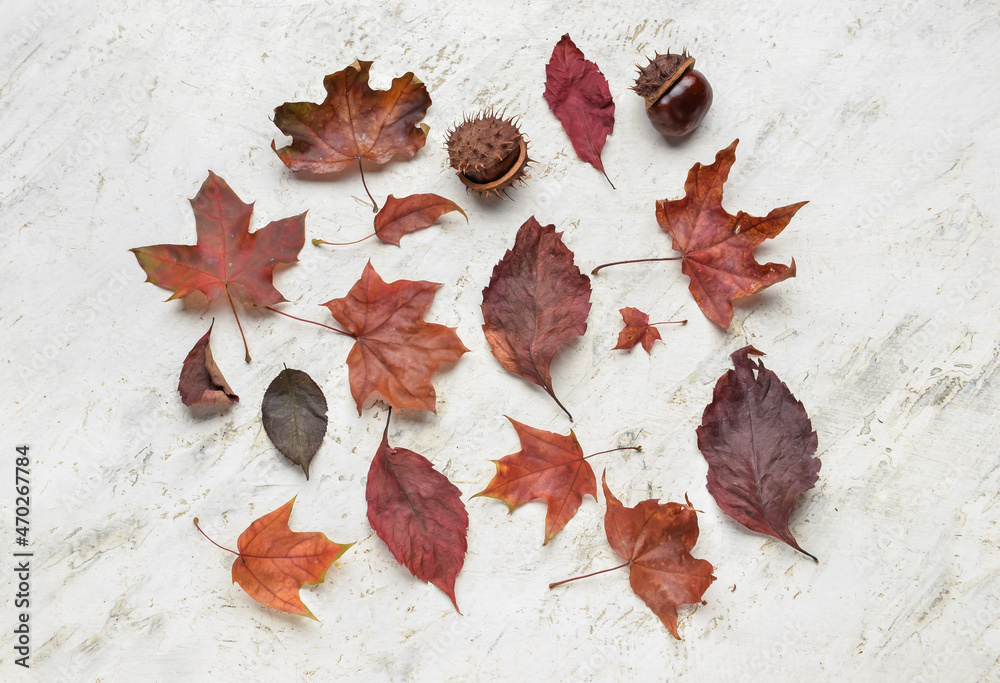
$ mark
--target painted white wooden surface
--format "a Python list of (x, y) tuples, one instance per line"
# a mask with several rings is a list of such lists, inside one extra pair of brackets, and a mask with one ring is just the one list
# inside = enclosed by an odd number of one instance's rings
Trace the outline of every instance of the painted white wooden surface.
[[(0, 315), (3, 436), (0, 679), (13, 681), (370, 680), (1000, 680), (1000, 511), (998, 254), (1000, 89), (996, 67), (1000, 4), (978, 1), (837, 3), (811, 8), (798, 2), (519, 3), (104, 2), (4, 1), (0, 31)], [(623, 571), (549, 591), (548, 582), (616, 564), (603, 533), (604, 502), (589, 501), (551, 544), (541, 547), (544, 505), (531, 503), (509, 517), (500, 501), (469, 499), (469, 552), (456, 588), (462, 617), (437, 589), (412, 579), (371, 531), (365, 517), (364, 480), (384, 424), (384, 409), (356, 413), (347, 386), (347, 340), (275, 315), (247, 312), (243, 318), (255, 360), (248, 365), (227, 303), (163, 302), (167, 292), (145, 283), (129, 247), (195, 241), (190, 198), (212, 168), (257, 208), (252, 227), (308, 209), (307, 237), (354, 239), (369, 230), (371, 216), (355, 171), (329, 182), (293, 178), (268, 147), (286, 141), (268, 119), (282, 101), (322, 100), (322, 77), (360, 58), (371, 59), (376, 87), (411, 69), (431, 90), (430, 139), (416, 159), (371, 169), (368, 182), (377, 195), (434, 192), (457, 199), (470, 214), (404, 239), (401, 248), (369, 242), (336, 250), (305, 245), (300, 262), (275, 277), (293, 313), (323, 320), (319, 303), (345, 294), (369, 258), (385, 279), (429, 279), (443, 283), (428, 319), (456, 327), (472, 353), (435, 378), (439, 414), (403, 414), (391, 425), (391, 442), (425, 454), (470, 497), (493, 476), (492, 460), (518, 449), (504, 415), (562, 433), (572, 426), (543, 392), (500, 369), (481, 334), (481, 288), (528, 215), (558, 226), (585, 271), (606, 259), (666, 255), (670, 245), (653, 220), (654, 200), (680, 197), (687, 168), (741, 138), (724, 203), (754, 213), (810, 199), (782, 236), (758, 250), (762, 260), (796, 261), (799, 275), (740, 305), (728, 334), (714, 327), (697, 310), (675, 263), (608, 270), (596, 278), (588, 333), (558, 357), (553, 377), (587, 452), (641, 442), (643, 453), (604, 455), (595, 462), (623, 502), (689, 497), (703, 513), (696, 554), (717, 567), (705, 605), (683, 610), (678, 643), (630, 591)], [(805, 406), (819, 435), (820, 481), (802, 500), (792, 530), (818, 564), (727, 519), (708, 494), (694, 430), (730, 351), (754, 343)], [(216, 540), (229, 546), (251, 521), (298, 495), (292, 526), (356, 543), (318, 585), (302, 592), (320, 623), (264, 609), (230, 583), (231, 557), (206, 542), (191, 525), (196, 514)], [(447, 166), (443, 135), (461, 116), (492, 105), (520, 117), (538, 165), (513, 202), (482, 206), (465, 193)], [(603, 158), (618, 191), (579, 159), (542, 98), (545, 61), (565, 31), (608, 76), (618, 112)], [(629, 86), (641, 56), (687, 46), (713, 84), (716, 103), (700, 130), (683, 145), (669, 146), (652, 130)], [(308, 371), (326, 391), (332, 423), (309, 482), (274, 450), (260, 426), (259, 399), (282, 364)], [(13, 448), (22, 442), (32, 451), (32, 670), (13, 664)], [(242, 402), (223, 415), (193, 416), (175, 392), (181, 361), (215, 317), (214, 354)], [(653, 354), (613, 352), (622, 305), (692, 321), (665, 334)]]

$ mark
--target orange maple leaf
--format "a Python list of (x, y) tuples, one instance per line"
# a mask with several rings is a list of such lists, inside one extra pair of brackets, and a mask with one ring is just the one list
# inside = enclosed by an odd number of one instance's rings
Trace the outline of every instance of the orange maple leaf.
[(368, 261), (361, 277), (346, 296), (322, 304), (356, 341), (347, 358), (352, 393), (360, 416), (365, 400), (376, 392), (393, 408), (421, 410), (436, 412), (436, 395), (430, 379), (442, 363), (456, 363), (467, 350), (453, 328), (425, 322), (422, 317), (430, 307), (439, 284), (432, 282), (401, 280), (386, 284)]
[[(280, 508), (256, 520), (238, 538), (238, 553), (209, 540), (218, 547), (238, 555), (232, 567), (233, 582), (239, 584), (252, 598), (265, 605), (283, 611), (317, 619), (298, 597), (302, 585), (323, 583), (328, 569), (353, 543), (343, 545), (331, 542), (324, 534), (317, 532), (292, 532), (287, 524), (295, 499), (295, 497)], [(193, 521), (198, 525), (198, 518)]]

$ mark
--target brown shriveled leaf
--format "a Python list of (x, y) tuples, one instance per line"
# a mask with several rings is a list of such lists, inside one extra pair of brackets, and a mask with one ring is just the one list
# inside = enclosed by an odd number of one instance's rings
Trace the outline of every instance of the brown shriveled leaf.
[(518, 434), (522, 450), (495, 461), (497, 472), (485, 490), (474, 495), (494, 498), (507, 503), (510, 512), (531, 500), (544, 499), (547, 504), (544, 545), (555, 536), (577, 512), (585, 494), (596, 498), (596, 479), (590, 464), (586, 462), (578, 440), (572, 430), (568, 436), (534, 428), (507, 417)]
[(326, 76), (323, 83), (328, 95), (322, 104), (306, 102), (286, 103), (274, 109), (274, 124), (285, 134), (293, 138), (292, 144), (280, 149), (272, 141), (272, 148), (290, 170), (318, 173), (336, 172), (364, 159), (383, 165), (395, 157), (410, 159), (424, 146), (428, 129), (426, 125), (417, 126), (431, 104), (431, 99), (424, 85), (410, 72), (394, 79), (388, 91), (375, 91), (368, 85), (371, 61), (358, 61), (343, 70)]
[(625, 307), (620, 309), (625, 325), (619, 334), (618, 343), (613, 349), (630, 350), (640, 343), (647, 353), (651, 353), (651, 348), (656, 340), (662, 340), (659, 330), (649, 324), (649, 316), (641, 311), (631, 307)]
[(562, 241), (562, 233), (557, 233), (553, 225), (541, 226), (532, 215), (519, 229), (514, 245), (495, 267), (489, 284), (483, 291), (484, 333), (494, 355), (504, 368), (542, 387), (571, 418), (570, 414), (555, 395), (550, 374), (550, 365), (557, 351), (564, 345), (586, 331), (590, 302), (591, 287), (589, 278), (580, 272), (573, 259), (573, 254)]
[(372, 527), (399, 563), (407, 567), (416, 578), (434, 585), (447, 594), (458, 611), (455, 593), (455, 580), (463, 565), (467, 548), (468, 515), (459, 490), (423, 456), (407, 449), (390, 447), (387, 440), (389, 421), (388, 417), (382, 441), (373, 460), (367, 477), (366, 496), (368, 504), (367, 516)]
[(714, 163), (706, 167), (697, 162), (690, 170), (685, 185), (685, 198), (673, 201), (661, 200), (656, 202), (656, 218), (661, 228), (671, 236), (673, 249), (683, 254), (682, 272), (690, 278), (689, 289), (705, 316), (723, 328), (728, 328), (733, 314), (732, 301), (747, 296), (795, 275), (794, 258), (789, 266), (774, 263), (758, 264), (753, 255), (753, 249), (765, 240), (780, 234), (798, 210), (808, 202), (802, 202), (772, 210), (765, 218), (755, 217), (740, 210), (734, 217), (722, 208), (723, 185), (735, 160), (736, 140), (727, 148), (719, 152)]
[(613, 102), (608, 82), (595, 63), (585, 59), (583, 54), (570, 38), (569, 34), (565, 34), (556, 45), (546, 69), (546, 86), (544, 98), (570, 138), (578, 157), (594, 166), (611, 182), (605, 171), (601, 155), (607, 136), (613, 132), (615, 106)]
[(212, 329), (214, 325), (214, 320), (209, 329), (189, 352), (183, 363), (178, 390), (185, 406), (206, 405), (228, 405), (239, 402), (239, 398), (229, 386), (214, 360), (209, 343)]
[(611, 493), (602, 475), (602, 484), (607, 503), (605, 526), (609, 543), (614, 551), (628, 563), (630, 586), (676, 638), (680, 640), (677, 628), (678, 605), (700, 603), (704, 593), (715, 579), (712, 564), (705, 560), (694, 558), (690, 553), (698, 540), (699, 530), (696, 512), (689, 502), (660, 504), (657, 499), (643, 501), (633, 508), (627, 508)]
[[(323, 583), (329, 566), (354, 544), (334, 544), (324, 534), (317, 532), (292, 532), (288, 524), (295, 497), (283, 506), (257, 520), (241, 534), (238, 540), (238, 552), (223, 548), (238, 555), (232, 567), (233, 582), (239, 584), (252, 598), (265, 605), (286, 612), (317, 619), (299, 598), (299, 591), (303, 585)], [(198, 518), (193, 521), (198, 525)]]
[(310, 464), (321, 445), (328, 426), (327, 403), (320, 388), (305, 371), (284, 368), (266, 389), (262, 404), (262, 422), (268, 436), (277, 449), (289, 460), (302, 468), (308, 481)]
[(348, 356), (351, 391), (360, 414), (367, 398), (377, 392), (392, 408), (422, 410), (435, 412), (436, 395), (430, 378), (442, 363), (456, 363), (467, 350), (453, 328), (425, 322), (422, 317), (430, 307), (439, 284), (434, 282), (401, 280), (389, 284), (382, 280), (369, 261), (360, 279), (345, 297), (322, 304), (356, 341)]
[(454, 211), (461, 213), (468, 223), (468, 216), (456, 203), (435, 194), (428, 193), (407, 196), (399, 199), (390, 194), (374, 219), (375, 234), (381, 241), (398, 246), (402, 236), (424, 229), (432, 225), (444, 214)]
[(818, 442), (805, 409), (775, 373), (749, 358), (749, 354), (764, 355), (750, 345), (736, 351), (730, 356), (735, 366), (719, 379), (714, 389), (713, 400), (705, 409), (701, 426), (697, 428), (698, 446), (708, 463), (708, 490), (725, 513), (751, 530), (773, 536), (815, 560), (814, 556), (802, 549), (789, 530), (789, 518), (796, 506), (799, 495), (812, 488), (817, 480), (822, 461), (814, 457)]

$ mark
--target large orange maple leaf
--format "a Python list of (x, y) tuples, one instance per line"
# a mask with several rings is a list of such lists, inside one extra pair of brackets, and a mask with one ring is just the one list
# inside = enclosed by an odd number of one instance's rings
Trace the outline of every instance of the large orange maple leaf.
[(439, 284), (434, 282), (402, 280), (385, 283), (368, 261), (361, 277), (346, 296), (322, 304), (356, 341), (347, 358), (351, 389), (360, 416), (365, 400), (376, 392), (393, 408), (422, 410), (435, 412), (436, 395), (430, 379), (442, 363), (456, 363), (467, 350), (453, 328), (425, 322), (422, 317), (430, 307)]

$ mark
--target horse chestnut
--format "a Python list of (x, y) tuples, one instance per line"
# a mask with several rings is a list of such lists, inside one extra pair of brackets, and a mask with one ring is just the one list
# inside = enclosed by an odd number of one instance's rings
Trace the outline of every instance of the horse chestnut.
[(506, 191), (515, 184), (524, 184), (526, 165), (532, 161), (527, 154), (527, 141), (512, 118), (504, 118), (491, 110), (467, 119), (450, 131), (446, 143), (450, 164), (457, 172), (458, 177), (468, 190), (476, 193), (480, 199), (491, 196), (508, 196)]
[(672, 138), (682, 137), (692, 132), (704, 118), (712, 104), (713, 94), (710, 84), (702, 73), (693, 69), (695, 60), (686, 53), (672, 55), (669, 51), (664, 55), (658, 54), (644, 67), (638, 67), (639, 75), (632, 89), (646, 100), (646, 113), (654, 128), (665, 137)]

